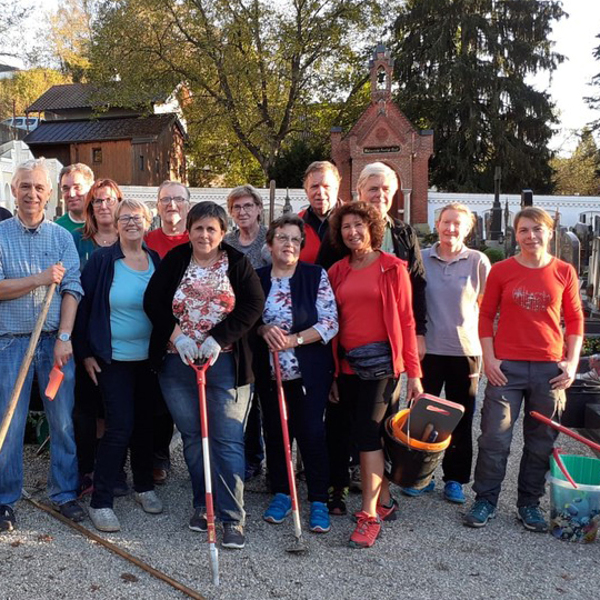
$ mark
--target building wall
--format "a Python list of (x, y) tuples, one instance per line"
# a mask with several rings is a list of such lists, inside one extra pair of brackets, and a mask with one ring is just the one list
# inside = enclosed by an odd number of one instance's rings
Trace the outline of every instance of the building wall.
[[(120, 184), (131, 184), (131, 167), (130, 144), (130, 140), (120, 140), (116, 141), (90, 142), (84, 143), (72, 144), (70, 148), (70, 154), (68, 160), (64, 164), (69, 164), (80, 162), (88, 165), (94, 172), (96, 178), (110, 178), (116, 181)], [(101, 162), (94, 160), (100, 158), (97, 149), (101, 154)]]

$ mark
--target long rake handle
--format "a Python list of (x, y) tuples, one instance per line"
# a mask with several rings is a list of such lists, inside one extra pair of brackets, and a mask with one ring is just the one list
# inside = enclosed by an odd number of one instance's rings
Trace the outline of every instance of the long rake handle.
[(15, 411), (18, 403), (23, 385), (33, 358), (46, 317), (54, 295), (57, 284), (53, 282), (48, 288), (43, 304), (33, 331), (31, 335), (29, 344), (20, 368), (7, 409), (0, 426), (0, 452), (4, 443)]
[(283, 388), (282, 381), (279, 357), (277, 352), (272, 352), (276, 380), (282, 431), (284, 449), (286, 458), (286, 464), (291, 498), (295, 535), (299, 539), (302, 534), (300, 519), (296, 482), (293, 465), (290, 442), (288, 426), (287, 407)]
[(566, 427), (555, 421), (543, 415), (536, 411), (531, 411), (530, 415), (553, 428), (583, 443), (594, 450), (600, 453), (600, 445), (577, 433), (571, 429)]

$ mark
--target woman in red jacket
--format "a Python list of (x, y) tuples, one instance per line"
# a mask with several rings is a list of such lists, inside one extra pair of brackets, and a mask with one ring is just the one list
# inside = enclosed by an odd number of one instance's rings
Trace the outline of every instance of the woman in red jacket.
[[(357, 525), (350, 539), (350, 547), (372, 547), (381, 529), (381, 520), (392, 520), (396, 518), (397, 504), (390, 494), (388, 482), (384, 478), (384, 458), (381, 440), (381, 426), (394, 401), (401, 373), (408, 371), (408, 400), (422, 392), (420, 381), (421, 371), (419, 362), (410, 281), (406, 265), (403, 261), (379, 250), (383, 239), (385, 224), (374, 207), (364, 202), (355, 202), (343, 206), (335, 212), (330, 223), (332, 241), (348, 255), (332, 266), (329, 275), (338, 305), (340, 333), (337, 340), (337, 381), (332, 388), (331, 401), (338, 402), (347, 409), (343, 411), (360, 452), (360, 461), (362, 476), (362, 508), (356, 515)], [(373, 348), (373, 343), (389, 357), (376, 369), (366, 372), (361, 368), (365, 362), (355, 358), (355, 354), (363, 354)], [(348, 457), (350, 453), (349, 447), (340, 449), (340, 456)]]

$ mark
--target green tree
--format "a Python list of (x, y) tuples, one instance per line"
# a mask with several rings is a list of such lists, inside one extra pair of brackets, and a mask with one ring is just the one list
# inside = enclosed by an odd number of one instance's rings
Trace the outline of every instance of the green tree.
[(104, 91), (113, 89), (115, 101), (120, 104), (137, 103), (141, 94), (167, 93), (182, 81), (190, 93), (183, 106), (196, 154), (194, 160), (197, 173), (207, 173), (216, 168), (226, 171), (234, 167), (232, 161), (244, 157), (259, 167), (264, 183), (287, 142), (304, 130), (300, 118), (311, 104), (334, 101), (343, 106), (357, 82), (364, 77), (365, 37), (375, 27), (382, 27), (381, 0), (290, 0), (276, 3), (268, 0), (105, 0), (94, 30), (91, 56), (93, 80), (101, 82)]
[(69, 83), (70, 79), (57, 70), (49, 69), (38, 68), (17, 72), (13, 77), (0, 80), (0, 119), (11, 117), (13, 113), (13, 101), (14, 105), (15, 114), (20, 115), (24, 114), (24, 110), (46, 91), (54, 85), (65, 83)]
[(408, 0), (395, 22), (395, 73), (400, 86), (397, 96), (398, 105), (412, 121), (421, 128), (433, 129), (435, 134), (435, 154), (431, 161), (432, 183), (447, 191), (492, 192), (495, 166), (502, 166), (502, 190), (514, 193), (527, 186), (541, 193), (551, 189), (550, 151), (547, 146), (553, 132), (551, 126), (556, 120), (549, 94), (534, 89), (527, 81), (527, 77), (541, 70), (553, 71), (564, 58), (552, 50), (549, 38), (553, 23), (564, 15), (560, 2), (529, 0)]
[[(599, 92), (591, 96), (584, 98), (592, 110), (600, 110), (600, 91)], [(600, 90), (600, 72), (592, 78), (591, 86), (595, 90)], [(600, 117), (589, 124), (592, 131), (596, 131), (600, 130)], [(600, 44), (594, 50), (593, 55), (595, 59), (600, 61)], [(600, 40), (600, 33), (596, 37)]]
[(597, 196), (600, 192), (600, 154), (590, 128), (586, 128), (582, 131), (578, 145), (572, 155), (567, 158), (556, 157), (551, 164), (555, 172), (553, 177), (555, 185), (555, 193), (566, 195)]

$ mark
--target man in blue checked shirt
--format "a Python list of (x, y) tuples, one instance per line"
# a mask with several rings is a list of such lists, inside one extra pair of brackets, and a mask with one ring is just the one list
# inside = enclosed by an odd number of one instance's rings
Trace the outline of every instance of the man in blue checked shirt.
[(58, 284), (28, 373), (0, 455), (0, 531), (11, 531), (15, 524), (13, 506), (20, 497), (23, 479), (23, 440), (34, 369), (38, 378), (40, 390), (46, 389), (50, 371), (55, 364), (63, 369), (64, 379), (54, 400), (50, 401), (43, 395), (44, 406), (50, 428), (51, 465), (48, 482), (50, 499), (63, 515), (75, 521), (81, 521), (86, 515), (75, 499), (78, 480), (77, 460), (72, 418), (74, 398), (74, 363), (72, 356), (71, 334), (79, 300), (83, 294), (79, 277), (79, 260), (72, 236), (68, 231), (46, 219), (44, 211), (51, 194), (52, 185), (48, 168), (42, 158), (21, 163), (13, 177), (11, 187), (17, 206), (17, 216), (0, 222), (0, 374), (0, 419), (5, 415), (13, 388), (49, 285), (54, 282)]

